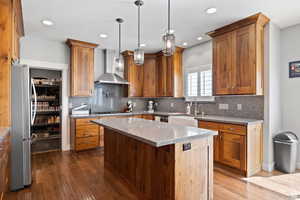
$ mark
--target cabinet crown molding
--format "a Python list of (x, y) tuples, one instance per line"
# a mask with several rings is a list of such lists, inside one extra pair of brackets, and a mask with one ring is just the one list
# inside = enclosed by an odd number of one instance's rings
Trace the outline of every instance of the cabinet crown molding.
[(70, 47), (75, 46), (79, 46), (89, 48), (95, 48), (99, 46), (98, 44), (95, 44), (82, 41), (71, 39), (67, 39), (66, 44)]
[(257, 24), (261, 26), (265, 26), (270, 20), (269, 18), (262, 13), (261, 12), (240, 20), (228, 25), (224, 26), (208, 33), (206, 34), (213, 38), (215, 37), (223, 34), (246, 26), (252, 24)]

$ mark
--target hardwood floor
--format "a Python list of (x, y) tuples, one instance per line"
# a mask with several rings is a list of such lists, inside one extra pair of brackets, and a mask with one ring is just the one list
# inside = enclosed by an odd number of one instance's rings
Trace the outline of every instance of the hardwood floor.
[[(66, 152), (62, 153), (56, 152), (34, 155), (32, 159), (32, 167), (33, 181), (32, 186), (23, 190), (16, 192), (10, 192), (5, 199), (10, 200), (105, 200), (134, 200), (138, 199), (133, 190), (127, 186), (125, 182), (117, 177), (108, 170), (104, 168), (104, 155), (102, 150), (93, 150), (78, 153)], [(287, 199), (275, 193), (245, 182), (239, 176), (223, 171), (220, 169), (215, 169), (214, 174), (214, 200), (242, 200), (246, 199), (253, 200), (282, 200)], [(263, 173), (265, 177), (269, 173)]]

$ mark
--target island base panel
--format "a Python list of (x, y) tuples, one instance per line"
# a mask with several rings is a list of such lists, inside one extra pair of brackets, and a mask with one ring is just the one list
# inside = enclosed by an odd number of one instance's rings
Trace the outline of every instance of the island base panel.
[[(127, 183), (134, 188), (143, 199), (168, 200), (212, 200), (213, 174), (213, 147), (212, 136), (193, 140), (187, 142), (174, 144), (161, 147), (158, 148), (126, 136), (105, 127), (104, 141), (105, 145), (105, 166), (127, 181)], [(184, 145), (187, 150), (183, 150)], [(188, 142), (190, 143), (190, 150)]]

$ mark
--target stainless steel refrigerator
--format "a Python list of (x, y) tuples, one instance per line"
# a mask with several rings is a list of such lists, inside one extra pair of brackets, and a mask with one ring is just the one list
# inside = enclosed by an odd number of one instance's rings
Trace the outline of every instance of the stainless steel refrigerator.
[(12, 69), (11, 94), (12, 110), (11, 114), (12, 120), (12, 132), (11, 130), (12, 138), (11, 161), (11, 190), (18, 190), (23, 188), (31, 184), (31, 139), (30, 135), (31, 119), (31, 110), (30, 106), (31, 104), (29, 68), (27, 65), (13, 64)]

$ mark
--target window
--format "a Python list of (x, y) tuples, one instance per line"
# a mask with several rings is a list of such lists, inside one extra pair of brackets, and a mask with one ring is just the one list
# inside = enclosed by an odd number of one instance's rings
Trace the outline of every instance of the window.
[(188, 96), (190, 96), (194, 97), (198, 95), (198, 73), (196, 72), (191, 72), (193, 73), (188, 73), (188, 79), (187, 77), (188, 83)]
[(186, 69), (185, 78), (185, 95), (187, 100), (190, 101), (214, 101), (214, 99), (212, 96), (212, 72), (211, 65), (206, 65), (208, 66), (203, 66), (195, 68), (188, 68)]
[(201, 84), (200, 82), (200, 90), (201, 96), (212, 96), (212, 70), (206, 70), (208, 71), (204, 71), (200, 72), (200, 78), (201, 76), (200, 80)]

